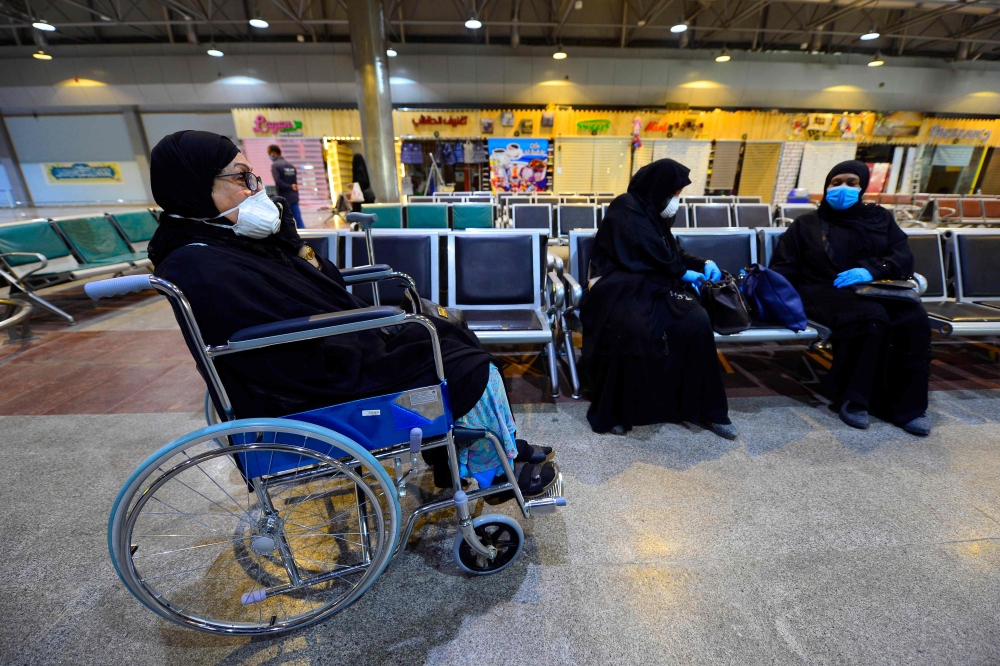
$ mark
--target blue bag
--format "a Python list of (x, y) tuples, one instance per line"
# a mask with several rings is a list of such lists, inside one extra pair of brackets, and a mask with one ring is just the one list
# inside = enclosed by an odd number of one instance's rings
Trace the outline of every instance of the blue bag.
[(760, 321), (780, 324), (792, 330), (799, 331), (805, 330), (807, 326), (807, 319), (801, 298), (793, 286), (784, 276), (760, 264), (755, 264), (745, 269), (742, 285), (745, 298), (758, 310)]

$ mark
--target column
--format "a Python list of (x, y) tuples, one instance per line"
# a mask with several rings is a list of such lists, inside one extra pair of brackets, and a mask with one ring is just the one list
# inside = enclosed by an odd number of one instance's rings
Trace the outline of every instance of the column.
[[(0, 115), (0, 164), (3, 168), (11, 185), (15, 204), (19, 206), (33, 206), (34, 204), (22, 173), (19, 162), (7, 129), (2, 117)], [(0, 202), (4, 206), (7, 202)]]
[(362, 135), (362, 147), (373, 189), (379, 203), (395, 203), (399, 201), (388, 65), (385, 45), (383, 7), (382, 3), (370, 0), (346, 0), (357, 84)]
[(147, 201), (151, 203), (154, 202), (151, 187), (149, 158), (150, 156), (150, 149), (137, 107), (128, 107), (123, 112), (129, 136), (132, 151), (142, 179)]

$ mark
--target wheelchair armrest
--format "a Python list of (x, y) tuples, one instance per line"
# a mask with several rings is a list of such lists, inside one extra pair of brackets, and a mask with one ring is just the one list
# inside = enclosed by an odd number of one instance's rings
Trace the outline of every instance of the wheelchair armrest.
[(582, 287), (574, 277), (568, 273), (563, 273), (562, 277), (568, 288), (566, 294), (566, 302), (568, 307), (574, 307), (578, 306), (582, 297)]
[(256, 348), (277, 344), (323, 337), (399, 324), (403, 323), (406, 315), (400, 308), (391, 306), (376, 306), (341, 312), (324, 314), (281, 321), (249, 327), (234, 333), (225, 347), (213, 348), (213, 353), (217, 354)]
[(350, 268), (341, 270), (341, 275), (346, 283), (350, 285), (361, 282), (376, 280), (391, 276), (393, 271), (389, 265), (381, 264), (374, 265)]
[(831, 336), (832, 332), (829, 328), (819, 323), (812, 320), (807, 320), (808, 325), (816, 330), (821, 340), (826, 340)]

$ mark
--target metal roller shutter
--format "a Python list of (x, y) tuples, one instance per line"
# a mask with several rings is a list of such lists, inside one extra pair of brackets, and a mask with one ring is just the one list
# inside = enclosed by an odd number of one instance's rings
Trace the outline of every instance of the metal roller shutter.
[(267, 154), (268, 146), (276, 144), (281, 148), (282, 154), (297, 170), (297, 181), (301, 210), (318, 210), (331, 205), (331, 201), (325, 161), (323, 155), (322, 139), (306, 138), (289, 139), (261, 138), (247, 138), (242, 140), (243, 152), (254, 167), (254, 173), (260, 176), (266, 186), (274, 186), (270, 170), (271, 162)]
[(742, 196), (760, 196), (762, 202), (771, 203), (777, 175), (782, 142), (778, 141), (748, 141), (745, 148), (738, 192)]
[(705, 192), (707, 181), (707, 174), (712, 146), (710, 140), (663, 139), (654, 141), (653, 154), (653, 161), (668, 157), (688, 167), (690, 171), (691, 184), (683, 189), (683, 195), (690, 196), (702, 196)]
[(840, 162), (854, 159), (857, 153), (857, 144), (845, 142), (807, 142), (804, 147), (803, 155), (799, 172), (798, 187), (804, 188), (811, 193), (818, 193), (823, 191), (823, 187), (827, 173)]
[(629, 166), (630, 140), (617, 137), (593, 138), (593, 174), (591, 188), (583, 191), (598, 192), (612, 192), (618, 194), (626, 191), (629, 179)]
[(716, 141), (712, 165), (712, 172), (710, 177), (709, 190), (733, 190), (739, 165), (740, 152), (742, 145), (742, 141)]
[(556, 193), (569, 192), (592, 192), (594, 156), (594, 140), (588, 137), (575, 138), (568, 137), (556, 139), (555, 154), (556, 159), (553, 189)]

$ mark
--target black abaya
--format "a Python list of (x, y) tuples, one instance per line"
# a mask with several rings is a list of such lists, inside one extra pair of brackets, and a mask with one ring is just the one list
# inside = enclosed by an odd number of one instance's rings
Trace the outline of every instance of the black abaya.
[[(908, 246), (906, 234), (898, 227), (891, 212), (877, 205), (860, 202), (843, 211), (837, 211), (824, 201), (817, 211), (797, 218), (779, 240), (770, 268), (784, 275), (798, 290), (809, 318), (831, 328), (834, 358), (828, 378), (828, 392), (836, 407), (846, 399), (899, 426), (924, 414), (927, 408), (931, 333), (926, 312), (921, 304), (858, 297), (850, 287), (838, 288), (832, 284), (839, 273), (857, 267), (866, 268), (875, 279), (905, 279), (913, 273), (913, 256)], [(863, 191), (868, 181), (868, 169), (863, 163), (849, 162), (837, 166), (828, 175), (826, 185), (840, 173), (855, 173), (861, 176)]]
[(704, 271), (705, 260), (683, 252), (670, 230), (674, 218), (664, 219), (659, 215), (675, 192), (690, 183), (687, 168), (671, 160), (660, 160), (640, 169), (632, 179), (627, 193), (616, 198), (609, 207), (596, 238), (588, 277), (598, 277), (581, 302), (584, 345), (581, 367), (591, 405), (587, 417), (595, 432), (606, 432), (617, 426), (629, 431), (633, 426), (667, 422), (695, 422), (729, 424), (727, 403), (710, 322), (694, 291), (680, 280), (686, 270)]

